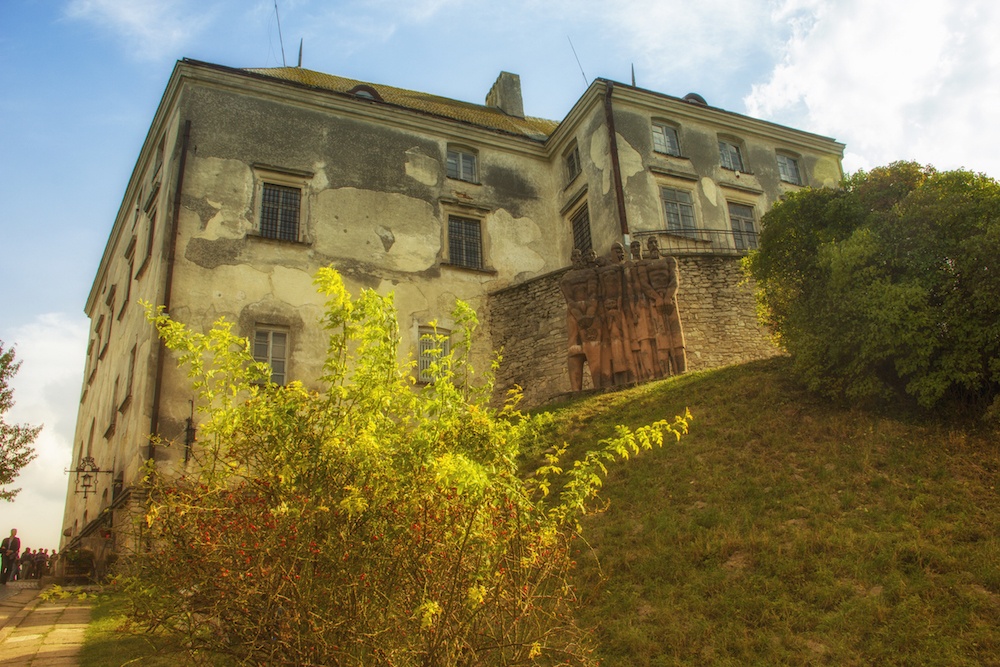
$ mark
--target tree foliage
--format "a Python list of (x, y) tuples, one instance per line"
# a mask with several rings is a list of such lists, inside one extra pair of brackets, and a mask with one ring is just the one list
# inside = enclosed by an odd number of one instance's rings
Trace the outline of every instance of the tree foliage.
[[(272, 386), (267, 368), (254, 363), (245, 340), (234, 335), (230, 324), (220, 320), (208, 334), (195, 333), (161, 313), (153, 316), (163, 340), (189, 368), (203, 411), (196, 464), (179, 473), (148, 467), (144, 483), (149, 502), (137, 525), (136, 550), (122, 559), (119, 576), (141, 627), (166, 633), (192, 662), (221, 653), (240, 664), (297, 665), (591, 665), (588, 635), (575, 625), (573, 612), (578, 600), (568, 578), (572, 565), (569, 549), (580, 516), (600, 485), (600, 472), (606, 461), (663, 443), (664, 435), (686, 432), (686, 420), (662, 421), (634, 432), (625, 429), (564, 474), (556, 453), (528, 483), (518, 476), (518, 456), (523, 447), (537, 448), (548, 417), (518, 412), (516, 394), (501, 408), (490, 407), (491, 374), (477, 375), (468, 360), (476, 319), (473, 310), (459, 303), (455, 315), (461, 334), (447, 355), (436, 349), (428, 386), (413, 387), (412, 364), (398, 363), (396, 317), (390, 299), (367, 290), (352, 301), (336, 271), (325, 269), (316, 278), (328, 304), (324, 322), (330, 341), (320, 392), (295, 384)], [(547, 492), (557, 484), (565, 490), (554, 499)]]
[(10, 386), (10, 381), (20, 368), (20, 362), (15, 361), (15, 350), (11, 348), (4, 349), (4, 344), (0, 340), (0, 500), (12, 501), (21, 489), (5, 488), (13, 483), (22, 469), (37, 456), (32, 445), (41, 428), (22, 424), (9, 424), (6, 419), (6, 414), (14, 406), (13, 390)]
[(747, 269), (757, 283), (762, 312), (780, 342), (792, 354), (795, 369), (811, 388), (832, 396), (861, 400), (880, 400), (907, 394), (928, 409), (950, 400), (987, 402), (1000, 393), (1000, 247), (1000, 184), (986, 176), (962, 170), (942, 172), (910, 162), (900, 162), (850, 176), (840, 190), (806, 189), (791, 194), (764, 216), (760, 248), (747, 259)]

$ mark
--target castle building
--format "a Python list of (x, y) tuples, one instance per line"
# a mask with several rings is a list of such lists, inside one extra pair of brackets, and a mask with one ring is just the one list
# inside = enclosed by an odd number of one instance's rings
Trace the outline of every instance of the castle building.
[[(782, 196), (803, 187), (835, 187), (841, 181), (843, 145), (834, 140), (715, 108), (694, 94), (679, 98), (602, 79), (595, 80), (560, 122), (525, 116), (518, 75), (502, 72), (482, 105), (297, 68), (238, 69), (184, 59), (175, 66), (129, 180), (85, 308), (92, 324), (71, 464), (62, 546), (91, 548), (100, 559), (115, 550), (117, 514), (134, 499), (130, 490), (148, 459), (158, 466), (187, 466), (196, 434), (189, 381), (160, 343), (138, 300), (164, 306), (172, 318), (202, 332), (223, 316), (251, 341), (256, 358), (270, 363), (275, 381), (301, 380), (308, 386), (319, 376), (327, 343), (318, 322), (324, 306), (312, 283), (318, 267), (334, 265), (354, 295), (363, 287), (396, 294), (402, 353), (421, 361), (420, 337), (433, 319), (446, 331), (456, 297), (479, 311), (483, 334), (474, 352), (485, 363), (494, 348), (505, 351), (497, 391), (519, 383), (534, 405), (567, 391), (565, 302), (557, 284), (574, 248), (607, 253), (613, 244), (656, 235), (662, 253), (677, 257), (682, 278), (678, 301), (685, 318), (689, 369), (701, 369), (774, 354), (756, 321), (751, 289), (741, 282), (738, 259), (757, 244), (761, 215)], [(154, 446), (151, 433), (173, 445)]]

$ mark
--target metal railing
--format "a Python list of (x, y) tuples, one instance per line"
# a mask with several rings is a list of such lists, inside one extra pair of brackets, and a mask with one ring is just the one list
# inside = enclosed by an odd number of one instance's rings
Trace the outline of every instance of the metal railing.
[(643, 247), (646, 248), (646, 239), (651, 236), (656, 236), (659, 246), (660, 254), (677, 256), (692, 255), (711, 255), (742, 256), (758, 246), (758, 235), (754, 232), (738, 232), (727, 230), (684, 229), (686, 230), (665, 230), (637, 231), (632, 234), (632, 238), (642, 241)]

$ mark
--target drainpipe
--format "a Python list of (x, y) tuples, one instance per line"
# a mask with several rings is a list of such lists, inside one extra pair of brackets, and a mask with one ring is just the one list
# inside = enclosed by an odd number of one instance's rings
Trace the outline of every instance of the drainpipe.
[(613, 179), (616, 201), (619, 222), (625, 248), (629, 248), (629, 232), (624, 197), (617, 141), (612, 105), (612, 99), (614, 83), (610, 81), (605, 81), (606, 88), (604, 106), (609, 135), (610, 151), (613, 175)]
[[(185, 122), (178, 168), (177, 180), (173, 200), (173, 208), (170, 228), (167, 233), (171, 236), (167, 259), (163, 302), (164, 309), (169, 315), (171, 299), (173, 272), (175, 261), (183, 184), (191, 127), (191, 120)], [(166, 355), (164, 343), (158, 338), (159, 345), (158, 349), (150, 431), (153, 436), (157, 436), (162, 390), (162, 378)], [(155, 461), (155, 445), (151, 439), (147, 449), (147, 460)]]

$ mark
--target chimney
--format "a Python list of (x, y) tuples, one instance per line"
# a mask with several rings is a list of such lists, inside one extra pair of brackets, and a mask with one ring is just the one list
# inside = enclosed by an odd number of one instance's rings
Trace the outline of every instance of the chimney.
[(498, 108), (508, 115), (524, 119), (524, 114), (519, 75), (502, 71), (493, 85), (486, 98), (486, 106)]

